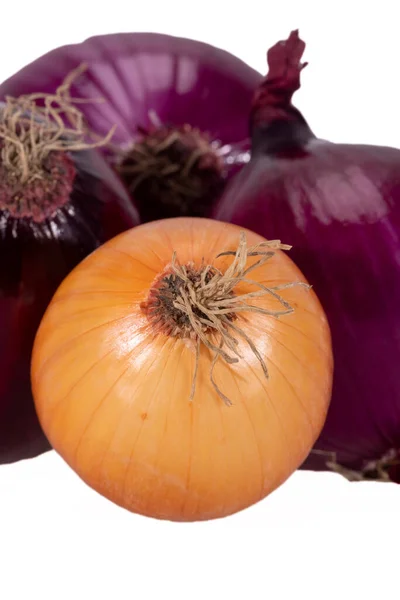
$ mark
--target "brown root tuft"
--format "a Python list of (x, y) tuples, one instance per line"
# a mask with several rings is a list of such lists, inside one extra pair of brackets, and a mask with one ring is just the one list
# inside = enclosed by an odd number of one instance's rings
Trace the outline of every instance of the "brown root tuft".
[(18, 97), (6, 97), (4, 106), (0, 108), (0, 157), (2, 165), (21, 185), (43, 177), (43, 165), (51, 152), (63, 152), (85, 150), (105, 145), (109, 142), (115, 130), (114, 126), (102, 140), (91, 133), (85, 122), (83, 115), (76, 105), (89, 102), (98, 102), (102, 99), (88, 100), (71, 98), (70, 90), (72, 83), (87, 67), (84, 63), (68, 75), (54, 94), (35, 93)]
[[(220, 398), (228, 405), (232, 404), (231, 400), (221, 391), (214, 379), (214, 369), (219, 357), (229, 364), (237, 363), (242, 358), (238, 350), (239, 337), (245, 340), (260, 363), (265, 377), (268, 378), (268, 368), (253, 341), (237, 323), (239, 315), (244, 312), (255, 312), (276, 318), (292, 313), (295, 309), (277, 292), (298, 285), (309, 288), (308, 284), (301, 282), (294, 282), (270, 288), (248, 277), (251, 272), (262, 266), (275, 254), (274, 250), (290, 250), (290, 246), (282, 244), (279, 240), (266, 241), (248, 248), (244, 231), (240, 235), (240, 241), (236, 251), (229, 251), (218, 254), (216, 258), (223, 256), (234, 256), (231, 264), (224, 273), (213, 265), (203, 265), (197, 270), (193, 264), (180, 265), (174, 251), (171, 263), (152, 286), (147, 299), (141, 306), (156, 331), (169, 335), (183, 338), (188, 337), (196, 340), (196, 360), (190, 399), (192, 400), (195, 393), (201, 343), (214, 353), (210, 373), (210, 380)], [(281, 304), (282, 310), (273, 311), (247, 303), (248, 300), (269, 294)], [(235, 295), (236, 286), (242, 282), (255, 286), (256, 290), (242, 295)], [(210, 332), (219, 336), (218, 344), (213, 343), (210, 339)], [(248, 257), (261, 257), (255, 262), (247, 267)]]
[(155, 214), (164, 218), (182, 215), (203, 216), (222, 189), (225, 179), (225, 165), (219, 144), (212, 141), (208, 135), (187, 124), (178, 127), (174, 127), (158, 124), (147, 129), (139, 128), (140, 137), (121, 157), (116, 167), (129, 190), (134, 196), (142, 217), (145, 221), (152, 220)]
[(327, 468), (336, 473), (341, 475), (350, 482), (361, 481), (392, 482), (393, 480), (390, 474), (392, 469), (400, 466), (400, 451), (392, 448), (378, 459), (374, 460), (366, 461), (361, 469), (355, 469), (344, 466), (338, 462), (336, 452), (332, 451), (317, 450), (313, 449), (310, 454), (320, 455), (327, 458), (325, 463)]

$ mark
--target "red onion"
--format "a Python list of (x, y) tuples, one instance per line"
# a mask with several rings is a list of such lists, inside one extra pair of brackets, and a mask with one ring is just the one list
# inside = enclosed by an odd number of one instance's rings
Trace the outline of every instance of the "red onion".
[(210, 206), (221, 193), (227, 180), (248, 160), (249, 146), (247, 120), (253, 94), (262, 76), (230, 53), (200, 42), (158, 34), (140, 33), (125, 33), (93, 37), (82, 43), (58, 48), (31, 63), (0, 86), (0, 95), (30, 93), (37, 89), (53, 93), (67, 73), (83, 62), (87, 64), (87, 71), (72, 86), (74, 96), (82, 98), (104, 97), (106, 102), (102, 104), (82, 104), (81, 108), (91, 129), (103, 136), (115, 123), (117, 127), (113, 140), (114, 146), (106, 151), (108, 159), (117, 167), (133, 196), (143, 221), (179, 215), (206, 216)]
[[(30, 360), (34, 337), (43, 314), (56, 289), (71, 269), (103, 242), (138, 223), (138, 216), (120, 181), (100, 154), (84, 141), (85, 132), (79, 130), (79, 113), (60, 92), (51, 99), (51, 107), (47, 113), (37, 107), (34, 96), (16, 99), (8, 98), (7, 103), (0, 106), (0, 388), (0, 464), (33, 457), (49, 449), (49, 445), (41, 430), (35, 413), (30, 384)], [(62, 125), (62, 117), (77, 120), (75, 127)]]
[(301, 114), (291, 103), (292, 94), (300, 87), (300, 72), (305, 65), (300, 62), (305, 46), (295, 30), (285, 42), (280, 42), (268, 51), (269, 72), (256, 93), (251, 113), (252, 159), (229, 185), (214, 212), (216, 218), (250, 228), (268, 238), (278, 238), (293, 245), (291, 256), (312, 284), (326, 311), (332, 332), (335, 367), (332, 401), (324, 428), (303, 469), (333, 469), (353, 479), (372, 479), (400, 481), (400, 370), (397, 365), (400, 352), (400, 151), (392, 148), (330, 143), (316, 138)]

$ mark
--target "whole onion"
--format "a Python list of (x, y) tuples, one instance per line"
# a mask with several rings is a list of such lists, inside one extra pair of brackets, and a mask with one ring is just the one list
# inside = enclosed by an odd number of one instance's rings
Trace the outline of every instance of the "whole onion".
[[(79, 128), (80, 114), (65, 95), (67, 87), (52, 96), (40, 94), (17, 98), (9, 98), (0, 107), (0, 463), (7, 463), (36, 456), (50, 448), (37, 419), (32, 398), (30, 380), (30, 364), (33, 341), (42, 316), (56, 289), (68, 273), (85, 257), (106, 240), (138, 223), (138, 216), (122, 184), (101, 155), (85, 141), (85, 132)], [(48, 109), (39, 109), (36, 102), (40, 99), (46, 100)], [(63, 119), (75, 120), (75, 126), (63, 125)]]
[(71, 87), (74, 96), (84, 99), (102, 97), (106, 102), (80, 106), (92, 131), (104, 136), (113, 125), (117, 125), (112, 146), (103, 147), (107, 158), (121, 174), (139, 210), (142, 221), (181, 215), (204, 216), (221, 193), (227, 180), (248, 160), (249, 141), (247, 123), (252, 96), (262, 76), (233, 55), (204, 43), (166, 35), (146, 33), (124, 33), (93, 37), (80, 44), (61, 47), (46, 54), (24, 68), (0, 86), (0, 96), (30, 93), (38, 89), (52, 94), (67, 74), (81, 63), (87, 63), (87, 70)]
[(300, 113), (291, 103), (292, 94), (300, 87), (300, 72), (305, 65), (300, 62), (305, 46), (295, 30), (286, 41), (279, 43), (268, 51), (269, 72), (256, 93), (251, 114), (252, 160), (232, 181), (215, 209), (214, 217), (247, 227), (268, 238), (278, 237), (293, 246), (291, 256), (313, 286), (326, 311), (332, 334), (335, 368), (332, 399), (325, 426), (313, 450), (303, 467), (311, 469), (333, 469), (352, 479), (369, 479), (400, 481), (399, 461), (400, 455), (400, 301), (400, 151), (394, 148), (363, 145), (336, 144), (317, 139)]

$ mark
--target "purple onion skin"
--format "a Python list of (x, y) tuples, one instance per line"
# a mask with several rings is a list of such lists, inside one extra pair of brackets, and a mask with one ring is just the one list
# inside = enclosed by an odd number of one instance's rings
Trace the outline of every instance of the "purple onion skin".
[[(313, 286), (326, 312), (331, 328), (335, 367), (332, 398), (325, 425), (315, 446), (302, 468), (325, 471), (329, 460), (360, 472), (367, 461), (380, 459), (389, 449), (400, 449), (400, 370), (398, 365), (400, 354), (400, 151), (392, 148), (361, 145), (335, 144), (316, 139), (302, 116), (291, 104), (291, 95), (300, 86), (301, 56), (305, 46), (294, 31), (287, 41), (269, 51), (269, 73), (253, 106), (253, 153), (251, 162), (232, 180), (214, 211), (214, 218), (244, 226), (268, 238), (277, 238), (294, 246), (289, 254)], [(399, 480), (400, 470), (395, 467), (390, 470), (392, 480)]]
[(42, 316), (56, 289), (68, 273), (84, 258), (103, 242), (138, 223), (138, 217), (121, 183), (97, 152), (91, 150), (71, 153), (76, 172), (72, 193), (67, 203), (41, 222), (35, 222), (29, 217), (22, 218), (12, 217), (0, 208), (0, 449), (0, 464), (10, 463), (23, 459), (33, 458), (51, 448), (41, 429), (35, 412), (30, 383), (30, 364), (33, 341)]
[(0, 85), (0, 99), (6, 95), (17, 96), (38, 91), (52, 94), (68, 74), (82, 63), (86, 63), (88, 68), (72, 85), (71, 92), (74, 97), (87, 99), (102, 98), (106, 101), (100, 104), (91, 103), (79, 105), (93, 131), (105, 135), (113, 125), (118, 125), (112, 143), (124, 147), (137, 135), (138, 126), (146, 128), (150, 127), (149, 111), (154, 111), (163, 123), (178, 125), (186, 123), (209, 133), (213, 139), (218, 139), (224, 144), (236, 144), (248, 139), (248, 116), (254, 91), (262, 79), (261, 75), (239, 59), (227, 52), (207, 44), (187, 39), (152, 33), (124, 33), (92, 37), (82, 43), (58, 48), (32, 62)]

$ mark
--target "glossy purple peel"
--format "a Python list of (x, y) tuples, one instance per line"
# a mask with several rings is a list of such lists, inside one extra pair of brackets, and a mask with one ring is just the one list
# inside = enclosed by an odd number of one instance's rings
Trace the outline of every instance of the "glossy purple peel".
[(399, 481), (400, 437), (400, 208), (400, 151), (394, 148), (331, 143), (317, 139), (300, 113), (291, 103), (292, 94), (300, 86), (301, 58), (305, 46), (295, 30), (286, 41), (280, 42), (268, 52), (269, 72), (255, 95), (251, 116), (253, 151), (251, 162), (232, 180), (214, 211), (215, 218), (245, 226), (271, 239), (278, 238), (293, 246), (290, 255), (313, 286), (327, 314), (331, 329), (335, 366), (332, 400), (324, 428), (303, 468), (336, 470), (352, 479), (371, 479)]

